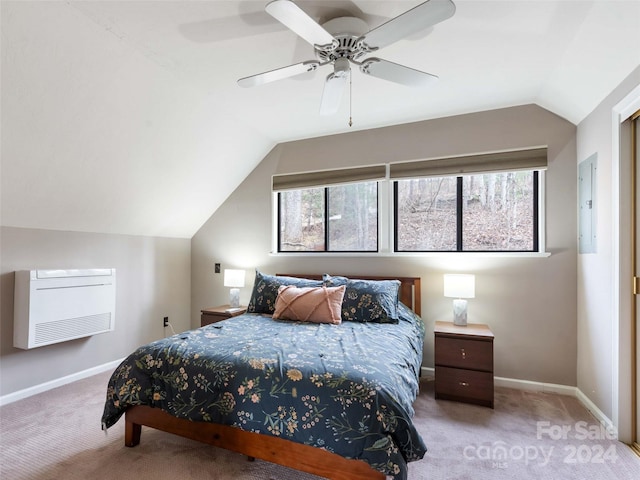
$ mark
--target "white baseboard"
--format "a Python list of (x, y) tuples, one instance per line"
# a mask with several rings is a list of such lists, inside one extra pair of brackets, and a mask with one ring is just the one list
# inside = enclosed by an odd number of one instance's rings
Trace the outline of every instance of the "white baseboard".
[(494, 385), (497, 386), (543, 393), (553, 393), (571, 396), (577, 396), (576, 393), (577, 387), (567, 386), (565, 385), (539, 382), (501, 377), (494, 377)]
[(422, 366), (421, 369), (421, 374), (422, 378), (431, 379), (434, 377), (435, 373), (435, 369), (432, 367), (426, 367)]
[(63, 377), (37, 385), (2, 396), (0, 396), (0, 406), (8, 404), (67, 384), (110, 370), (114, 370), (124, 359), (121, 359), (110, 362)]
[(576, 396), (583, 405), (604, 427), (608, 432), (615, 432), (616, 438), (618, 438), (617, 429), (612, 421), (580, 390), (576, 388)]
[[(494, 386), (511, 388), (535, 392), (561, 394), (576, 397), (589, 412), (610, 432), (618, 432), (614, 424), (578, 387), (547, 383), (516, 379), (501, 377), (494, 377)], [(434, 368), (430, 367), (421, 367), (422, 378), (433, 379), (435, 374)]]

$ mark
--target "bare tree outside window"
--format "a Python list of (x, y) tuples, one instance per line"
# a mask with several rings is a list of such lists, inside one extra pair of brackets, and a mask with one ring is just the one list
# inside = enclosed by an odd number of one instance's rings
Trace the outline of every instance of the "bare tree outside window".
[(377, 237), (378, 233), (377, 222), (378, 215), (377, 202), (377, 182), (368, 182), (328, 188), (329, 204), (329, 251), (377, 251)]
[(397, 251), (456, 251), (456, 214), (457, 190), (455, 177), (442, 177), (440, 178), (425, 178), (405, 180), (397, 182), (396, 210), (397, 214)]
[(313, 188), (315, 189), (296, 190), (281, 192), (279, 196), (279, 251), (324, 251), (325, 225), (324, 188)]
[(279, 251), (297, 252), (324, 251), (378, 251), (378, 221), (377, 182), (363, 182), (349, 185), (321, 188), (305, 189), (278, 193), (279, 209)]
[(513, 172), (469, 176), (463, 178), (464, 205), (463, 214), (463, 250), (474, 251), (533, 251), (534, 218), (533, 171)]
[(538, 248), (537, 236), (537, 171), (519, 171), (511, 172), (471, 175), (462, 177), (432, 177), (397, 181), (395, 185), (396, 239), (395, 250), (404, 252), (419, 251), (534, 251)]

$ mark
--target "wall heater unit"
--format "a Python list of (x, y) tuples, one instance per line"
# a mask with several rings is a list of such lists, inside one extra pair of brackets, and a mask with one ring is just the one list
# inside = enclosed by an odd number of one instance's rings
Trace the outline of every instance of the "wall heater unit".
[(32, 270), (15, 272), (14, 310), (14, 346), (23, 349), (29, 349), (111, 331), (114, 329), (115, 315), (116, 273), (115, 269), (74, 269), (70, 270)]

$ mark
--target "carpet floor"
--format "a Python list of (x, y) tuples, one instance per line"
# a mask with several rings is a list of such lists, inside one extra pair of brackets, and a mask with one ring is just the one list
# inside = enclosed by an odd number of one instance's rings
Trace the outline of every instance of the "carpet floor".
[[(429, 449), (423, 460), (409, 464), (409, 480), (493, 479), (592, 480), (640, 480), (640, 458), (627, 446), (613, 439), (574, 397), (531, 392), (496, 387), (495, 409), (433, 399), (433, 381), (427, 378), (422, 380), (420, 393), (414, 405), (416, 410), (415, 422)], [(125, 479), (148, 480), (317, 480), (317, 477), (261, 461), (249, 462), (244, 456), (143, 427), (141, 444), (133, 449), (124, 447), (124, 419), (120, 421), (105, 434), (99, 427), (109, 373), (104, 373), (7, 405), (0, 407), (0, 479), (5, 480), (106, 480)]]

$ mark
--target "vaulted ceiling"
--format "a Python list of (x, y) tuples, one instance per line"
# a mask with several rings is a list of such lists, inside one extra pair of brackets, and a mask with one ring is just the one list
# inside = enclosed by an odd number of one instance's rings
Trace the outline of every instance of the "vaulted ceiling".
[[(454, 0), (457, 12), (449, 19), (376, 52), (376, 56), (439, 76), (439, 82), (419, 90), (353, 72), (351, 97), (345, 97), (337, 114), (326, 118), (317, 114), (325, 77), (331, 70), (323, 69), (278, 82), (247, 89), (238, 87), (236, 79), (314, 58), (312, 47), (263, 11), (268, 0), (252, 1), (1, 1), (2, 105), (2, 225), (21, 227), (143, 235), (190, 237), (278, 142), (525, 104), (535, 103), (578, 125), (639, 64), (640, 1), (499, 0)], [(358, 16), (372, 28), (417, 5), (422, 1), (296, 0), (297, 5), (320, 23), (339, 16)]]

